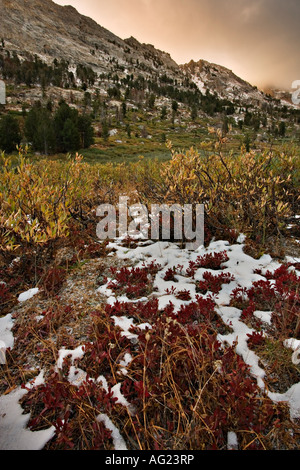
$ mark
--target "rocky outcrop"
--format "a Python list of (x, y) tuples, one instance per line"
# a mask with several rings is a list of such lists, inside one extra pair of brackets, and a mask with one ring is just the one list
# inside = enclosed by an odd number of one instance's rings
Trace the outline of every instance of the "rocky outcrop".
[(21, 57), (37, 55), (45, 61), (49, 63), (53, 62), (54, 58), (67, 60), (70, 64), (83, 64), (91, 67), (96, 71), (111, 71), (117, 64), (131, 72), (140, 67), (144, 74), (152, 72), (169, 71), (174, 74), (179, 73), (179, 67), (171, 58), (169, 54), (156, 50), (152, 45), (143, 45), (132, 38), (124, 41), (91, 19), (82, 15), (74, 8), (70, 6), (61, 6), (49, 0), (0, 0), (1, 15), (0, 20), (0, 39), (6, 50), (17, 53)]
[(261, 91), (236, 75), (232, 71), (225, 67), (202, 60), (197, 61), (199, 62), (192, 61), (187, 64), (181, 66), (183, 73), (190, 77), (204, 95), (207, 91), (217, 94), (220, 99), (227, 99), (233, 102), (239, 102), (242, 104), (246, 104), (259, 107), (268, 102), (268, 97)]

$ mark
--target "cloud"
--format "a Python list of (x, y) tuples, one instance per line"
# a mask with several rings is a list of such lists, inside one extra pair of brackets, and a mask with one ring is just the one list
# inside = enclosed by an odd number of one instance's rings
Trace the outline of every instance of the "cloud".
[(82, 13), (93, 18), (99, 23), (123, 39), (130, 36), (136, 37), (139, 41), (152, 44), (158, 48), (169, 52), (177, 63), (184, 63), (189, 61), (203, 59), (223, 65), (231, 69), (238, 75), (259, 86), (270, 84), (289, 88), (294, 80), (300, 79), (300, 57), (298, 52), (300, 8), (299, 0), (242, 0), (109, 0), (88, 0), (84, 2), (77, 0), (56, 0), (60, 4), (71, 4)]

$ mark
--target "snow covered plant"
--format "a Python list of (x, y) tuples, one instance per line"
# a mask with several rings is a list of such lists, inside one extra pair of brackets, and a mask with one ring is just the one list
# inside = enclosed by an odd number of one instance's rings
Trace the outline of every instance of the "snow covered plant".
[(150, 265), (142, 267), (131, 267), (133, 268), (122, 267), (121, 269), (113, 268), (110, 269), (113, 278), (108, 284), (108, 288), (112, 290), (120, 295), (125, 294), (129, 298), (137, 298), (145, 296), (149, 294), (152, 290), (153, 279), (158, 270), (159, 270), (160, 266), (155, 263), (151, 263)]
[[(267, 271), (264, 276), (266, 278), (253, 282), (251, 287), (247, 288), (238, 287), (233, 290), (231, 296), (231, 305), (243, 310), (241, 316), (245, 321), (258, 323), (258, 319), (253, 316), (255, 311), (272, 311), (272, 318), (273, 334), (275, 337), (279, 334), (285, 337), (298, 337), (300, 333), (300, 302), (299, 287), (300, 279), (290, 263), (282, 264), (282, 265), (273, 272)], [(258, 269), (257, 273), (261, 273)]]
[[(32, 289), (21, 295), (22, 301), (14, 313), (0, 320), (0, 423), (0, 429), (12, 430), (9, 437), (0, 432), (0, 446), (21, 446), (26, 439), (36, 439), (40, 448), (51, 450), (71, 449), (78, 450), (138, 450), (225, 450), (233, 445), (240, 450), (299, 449), (300, 378), (299, 357), (299, 259), (280, 264), (268, 255), (255, 259), (244, 253), (244, 243), (229, 244), (226, 240), (215, 241), (195, 252), (180, 248), (177, 244), (166, 242), (146, 243), (137, 241), (132, 248), (118, 240), (109, 242), (110, 256), (95, 258), (84, 259), (84, 264), (71, 269), (61, 290), (57, 290), (59, 280), (55, 271), (48, 270), (49, 278), (45, 277), (49, 295), (42, 295), (43, 284), (32, 298)], [(79, 241), (83, 233), (74, 231), (72, 242), (85, 257), (88, 252)], [(8, 271), (18, 273), (16, 260)], [(13, 335), (13, 343), (6, 333), (9, 324)], [(7, 408), (7, 399), (11, 404), (8, 413)]]
[(234, 281), (234, 276), (229, 273), (221, 273), (217, 275), (210, 274), (212, 273), (210, 272), (205, 272), (203, 275), (203, 280), (199, 281), (196, 287), (197, 291), (204, 294), (208, 292), (209, 291), (212, 293), (217, 294), (221, 289), (223, 284), (228, 284), (232, 281)]

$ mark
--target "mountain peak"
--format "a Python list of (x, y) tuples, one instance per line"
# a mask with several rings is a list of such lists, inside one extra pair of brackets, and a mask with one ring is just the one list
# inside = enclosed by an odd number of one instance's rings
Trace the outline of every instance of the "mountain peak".
[(196, 62), (192, 59), (189, 63), (180, 66), (183, 73), (190, 76), (199, 89), (204, 94), (208, 91), (215, 93), (222, 99), (227, 99), (233, 101), (240, 101), (246, 103), (254, 104), (260, 106), (266, 99), (265, 94), (256, 87), (239, 77), (231, 70), (221, 65), (211, 63), (203, 59)]
[(133, 70), (133, 64), (142, 63), (144, 73), (150, 74), (164, 68), (171, 71), (178, 70), (178, 66), (171, 58), (169, 54), (157, 50), (151, 45), (142, 44), (132, 37), (124, 41), (113, 33), (98, 24), (92, 19), (81, 14), (73, 6), (62, 6), (55, 3), (51, 0), (20, 0), (16, 2), (9, 0), (0, 0), (0, 6), (2, 13), (0, 20), (0, 32), (5, 44), (5, 49), (16, 53), (20, 56), (36, 55), (47, 62), (52, 63), (54, 58), (67, 60), (70, 64), (83, 64), (91, 67), (97, 72), (113, 72), (113, 65), (123, 67), (129, 70)]
[(197, 61), (191, 60), (188, 64), (178, 65), (168, 53), (155, 48), (152, 44), (145, 44), (140, 42), (133, 36), (123, 40), (90, 18), (81, 14), (73, 7), (69, 5), (65, 6), (58, 5), (51, 0), (0, 0), (0, 6), (2, 13), (0, 19), (0, 37), (5, 51), (18, 55), (20, 59), (30, 58), (36, 55), (47, 64), (52, 64), (55, 59), (64, 60), (71, 66), (83, 65), (91, 68), (98, 74), (118, 74), (124, 78), (127, 74), (140, 75), (151, 80), (167, 75), (171, 83), (183, 84), (186, 78), (195, 83), (203, 95), (209, 91), (223, 99), (227, 99), (236, 102), (242, 101), (258, 105), (267, 99), (265, 95), (225, 67), (201, 59)]

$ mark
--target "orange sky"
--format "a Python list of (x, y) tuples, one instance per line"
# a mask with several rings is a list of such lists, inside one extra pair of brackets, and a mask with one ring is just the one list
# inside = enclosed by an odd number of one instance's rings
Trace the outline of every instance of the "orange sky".
[(298, 51), (299, 37), (300, 0), (99, 0), (55, 0), (57, 4), (74, 6), (79, 12), (92, 18), (98, 23), (123, 39), (133, 36), (141, 42), (149, 43), (160, 49), (170, 53), (173, 59), (180, 64), (195, 60), (204, 59), (228, 67), (239, 76), (260, 87), (269, 85), (283, 87), (290, 90), (292, 82), (300, 79), (300, 55)]

